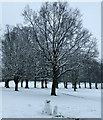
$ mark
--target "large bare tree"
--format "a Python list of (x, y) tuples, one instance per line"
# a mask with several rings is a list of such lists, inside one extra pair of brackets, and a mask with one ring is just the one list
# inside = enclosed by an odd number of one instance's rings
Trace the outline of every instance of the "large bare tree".
[[(55, 90), (57, 82), (60, 76), (61, 76), (68, 71), (74, 69), (74, 66), (68, 69), (64, 69), (61, 73), (60, 70), (61, 68), (67, 64), (68, 64), (69, 61), (67, 56), (69, 56), (72, 54), (73, 54), (78, 51), (82, 51), (87, 53), (88, 50), (89, 54), (91, 49), (88, 49), (89, 47), (93, 42), (91, 42), (91, 35), (87, 29), (83, 29), (80, 11), (77, 9), (73, 9), (69, 7), (68, 6), (67, 2), (57, 2), (51, 3), (45, 2), (47, 3), (43, 4), (39, 12), (36, 12), (29, 8), (29, 6), (27, 6), (24, 10), (23, 15), (25, 20), (27, 24), (31, 26), (33, 30), (34, 38), (35, 39), (44, 55), (44, 57), (48, 60), (51, 65), (53, 80), (51, 95), (56, 95), (56, 91)], [(79, 63), (75, 68), (79, 66)], [(87, 45), (87, 49), (86, 48)]]
[(29, 8), (29, 6), (26, 6), (23, 12), (23, 14), (26, 24), (33, 28), (33, 32), (34, 38), (38, 45), (45, 58), (47, 59), (49, 65), (50, 64), (51, 65), (52, 75), (53, 82), (52, 85), (51, 95), (56, 95), (56, 85), (58, 81), (59, 78), (65, 73), (74, 69), (79, 68), (77, 67), (81, 65), (79, 63), (74, 66), (67, 68), (69, 67), (64, 67), (66, 68), (61, 71), (61, 68), (68, 64), (69, 62), (69, 58), (66, 56), (69, 56), (77, 52), (77, 51), (81, 51), (85, 53), (86, 54), (89, 52), (94, 52), (92, 47), (92, 51), (91, 50), (91, 45), (94, 44), (92, 40), (91, 39), (91, 35), (87, 29), (83, 28), (80, 11), (77, 9), (73, 9), (69, 7), (67, 2), (57, 2), (49, 3), (47, 2), (43, 4), (39, 12), (36, 12)]

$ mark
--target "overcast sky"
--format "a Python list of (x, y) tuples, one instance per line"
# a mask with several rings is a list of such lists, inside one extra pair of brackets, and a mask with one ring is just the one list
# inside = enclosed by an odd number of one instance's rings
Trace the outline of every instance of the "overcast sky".
[[(100, 45), (101, 41), (101, 3), (99, 2), (71, 2), (69, 3), (70, 7), (77, 8), (81, 11), (83, 22), (84, 27), (88, 29), (89, 29), (89, 30), (93, 35), (95, 37), (98, 39), (98, 47), (100, 52), (101, 50), (101, 43)], [(2, 28), (4, 28), (6, 24), (13, 25), (15, 25), (19, 23), (23, 23), (23, 19), (22, 14), (21, 16), (22, 11), (27, 4), (29, 4), (30, 7), (36, 10), (40, 10), (39, 9), (42, 3), (40, 2), (5, 2), (3, 3), (2, 4)]]

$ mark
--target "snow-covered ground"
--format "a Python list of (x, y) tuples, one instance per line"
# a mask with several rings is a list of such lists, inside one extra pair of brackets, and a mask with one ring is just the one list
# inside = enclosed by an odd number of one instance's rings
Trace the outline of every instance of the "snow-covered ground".
[[(4, 87), (4, 83), (0, 83), (0, 87), (2, 87), (2, 118), (53, 118), (53, 115), (50, 115), (42, 114), (42, 109), (43, 111), (44, 105), (46, 100), (51, 100), (51, 104), (52, 110), (56, 104), (58, 107), (58, 114), (60, 114), (66, 118), (100, 118), (101, 116), (101, 89), (94, 89), (96, 88), (91, 89), (91, 90), (87, 88), (85, 89), (83, 85), (81, 89), (77, 89), (77, 90), (75, 93), (71, 87), (71, 84), (68, 85), (68, 89), (63, 88), (63, 83), (59, 84), (59, 89), (57, 89), (57, 96), (50, 96), (51, 89), (51, 83), (49, 83), (49, 87), (44, 89), (41, 89), (40, 87), (40, 83), (38, 83), (37, 88), (33, 88), (33, 82), (29, 82), (30, 89), (27, 89), (19, 87), (19, 91), (14, 91), (14, 83), (12, 80), (10, 83), (10, 88), (6, 88)], [(20, 87), (20, 84), (19, 85)], [(99, 86), (100, 88), (100, 85)]]

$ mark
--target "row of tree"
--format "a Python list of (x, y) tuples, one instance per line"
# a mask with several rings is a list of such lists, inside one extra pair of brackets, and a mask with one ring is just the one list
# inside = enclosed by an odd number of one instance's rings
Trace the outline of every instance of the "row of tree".
[(2, 59), (3, 63), (2, 70), (3, 78), (6, 82), (6, 87), (8, 87), (8, 82), (11, 80), (15, 80), (16, 90), (18, 90), (18, 82), (25, 80), (26, 82), (26, 88), (28, 88), (28, 80), (34, 80), (36, 88), (36, 81), (41, 80), (43, 85), (43, 82), (52, 81), (52, 86), (51, 95), (56, 95), (56, 88), (58, 87), (58, 83), (62, 81), (65, 82), (65, 87), (68, 81), (72, 82), (74, 86), (74, 90), (76, 90), (76, 86), (77, 82), (85, 81), (89, 83), (91, 89), (91, 82), (101, 82), (101, 65), (97, 60), (98, 54), (97, 45), (96, 47), (97, 42), (96, 38), (93, 38), (91, 33), (87, 29), (83, 27), (80, 11), (78, 9), (74, 9), (69, 7), (67, 2), (54, 2), (52, 3), (46, 2), (40, 8), (39, 12), (34, 11), (27, 6), (25, 8), (22, 14), (24, 18), (26, 26), (20, 25), (13, 27), (7, 26), (7, 29), (4, 35), (4, 38), (2, 42), (2, 48), (3, 54)]

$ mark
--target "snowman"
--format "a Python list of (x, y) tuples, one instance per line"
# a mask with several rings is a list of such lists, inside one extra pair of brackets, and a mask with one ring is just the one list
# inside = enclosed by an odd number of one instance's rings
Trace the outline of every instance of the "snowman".
[(57, 116), (58, 114), (58, 107), (56, 106), (54, 106), (53, 112), (53, 116)]
[(43, 112), (44, 113), (48, 115), (52, 115), (52, 109), (50, 103), (51, 101), (50, 100), (46, 100)]

